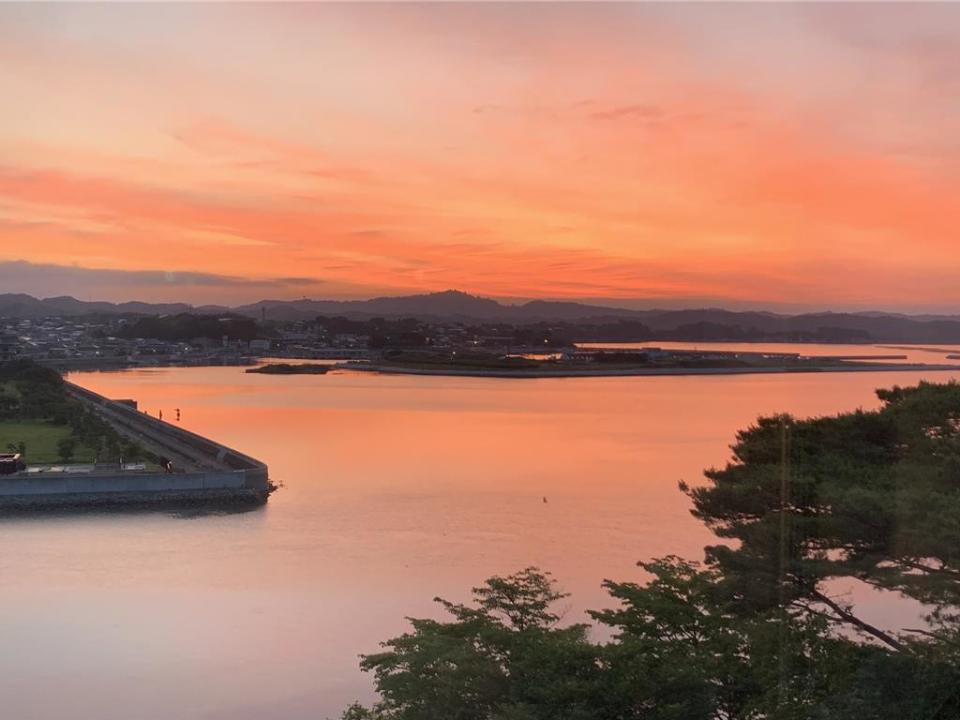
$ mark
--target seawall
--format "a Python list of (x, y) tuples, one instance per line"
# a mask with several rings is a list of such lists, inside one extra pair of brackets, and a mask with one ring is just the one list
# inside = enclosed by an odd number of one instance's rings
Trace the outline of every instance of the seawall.
[(76, 505), (117, 506), (167, 504), (263, 503), (275, 488), (269, 480), (267, 465), (258, 460), (207, 438), (159, 420), (67, 381), (67, 391), (107, 421), (122, 435), (139, 442), (153, 452), (172, 459), (177, 472), (126, 471), (98, 466), (84, 472), (24, 472), (0, 476), (0, 509), (22, 509), (68, 507)]
[(267, 482), (267, 466), (258, 460), (212, 440), (139, 411), (125, 404), (116, 402), (76, 384), (65, 381), (67, 391), (85, 403), (122, 433), (134, 438), (145, 440), (166, 450), (168, 455), (180, 456), (186, 465), (208, 470), (236, 470), (244, 472), (244, 476), (250, 483), (259, 484)]

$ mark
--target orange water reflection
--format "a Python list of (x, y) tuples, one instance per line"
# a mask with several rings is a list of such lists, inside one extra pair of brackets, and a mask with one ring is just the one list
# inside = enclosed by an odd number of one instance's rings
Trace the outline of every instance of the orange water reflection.
[[(710, 537), (691, 516), (676, 481), (699, 481), (702, 468), (726, 461), (734, 433), (763, 413), (785, 411), (807, 416), (876, 405), (874, 387), (917, 382), (919, 373), (593, 378), (525, 380), (387, 376), (340, 372), (319, 376), (246, 375), (241, 368), (173, 368), (76, 374), (71, 379), (111, 397), (136, 397), (143, 409), (170, 419), (180, 407), (183, 425), (261, 458), (284, 487), (259, 512), (188, 519), (159, 514), (7, 519), (0, 526), (0, 629), (8, 650), (0, 656), (0, 692), (10, 717), (54, 718), (79, 707), (86, 718), (140, 718), (322, 718), (369, 691), (369, 681), (356, 670), (356, 655), (404, 628), (403, 615), (431, 613), (435, 593), (462, 600), (468, 588), (488, 575), (534, 564), (552, 570), (573, 596), (568, 618), (604, 603), (601, 579), (634, 577), (636, 560), (669, 553), (697, 556)], [(42, 691), (53, 678), (61, 685), (56, 695)], [(878, 601), (873, 613), (890, 612)]]

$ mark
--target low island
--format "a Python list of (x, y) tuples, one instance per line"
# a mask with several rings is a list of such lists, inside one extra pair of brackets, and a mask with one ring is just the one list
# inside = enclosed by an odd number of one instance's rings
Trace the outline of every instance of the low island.
[(317, 375), (328, 373), (332, 366), (313, 363), (290, 364), (288, 363), (273, 363), (248, 369), (244, 372), (259, 374), (282, 375), (306, 374)]
[(676, 350), (649, 347), (633, 349), (577, 348), (569, 351), (538, 355), (502, 355), (473, 351), (453, 351), (393, 350), (385, 352), (376, 360), (341, 363), (336, 368), (394, 374), (527, 378), (618, 376), (844, 372), (913, 371), (960, 371), (960, 365), (907, 363), (905, 355), (856, 355), (806, 356), (796, 353)]

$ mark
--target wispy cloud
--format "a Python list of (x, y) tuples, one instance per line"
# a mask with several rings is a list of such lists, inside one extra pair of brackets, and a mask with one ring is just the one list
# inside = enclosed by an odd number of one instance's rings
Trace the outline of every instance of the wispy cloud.
[(614, 120), (626, 118), (632, 118), (645, 121), (658, 120), (662, 119), (665, 114), (664, 110), (659, 106), (651, 104), (627, 104), (596, 111), (591, 113), (591, 117), (598, 120)]
[(371, 182), (375, 178), (371, 170), (348, 166), (336, 161), (331, 152), (326, 152), (312, 145), (283, 140), (249, 131), (221, 118), (211, 117), (176, 129), (170, 134), (177, 140), (198, 153), (217, 157), (242, 167), (297, 174), (318, 178), (348, 182)]
[(162, 298), (179, 301), (210, 291), (225, 291), (227, 296), (247, 298), (259, 293), (302, 294), (305, 290), (321, 293), (326, 285), (321, 279), (306, 277), (284, 277), (270, 278), (242, 277), (205, 272), (190, 272), (155, 269), (132, 270), (37, 263), (21, 260), (0, 262), (0, 288), (5, 292), (21, 292), (44, 296), (68, 294), (93, 299)]

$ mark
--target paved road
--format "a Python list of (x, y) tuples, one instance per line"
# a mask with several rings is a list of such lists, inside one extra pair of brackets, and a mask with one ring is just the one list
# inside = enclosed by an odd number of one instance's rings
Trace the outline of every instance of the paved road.
[(208, 471), (231, 470), (228, 466), (218, 461), (213, 457), (198, 450), (170, 435), (160, 431), (147, 421), (138, 422), (137, 416), (128, 412), (117, 410), (110, 406), (92, 402), (81, 394), (71, 391), (76, 398), (82, 401), (92, 410), (114, 427), (120, 435), (136, 442), (155, 455), (165, 457), (172, 462), (175, 470), (186, 471)]

